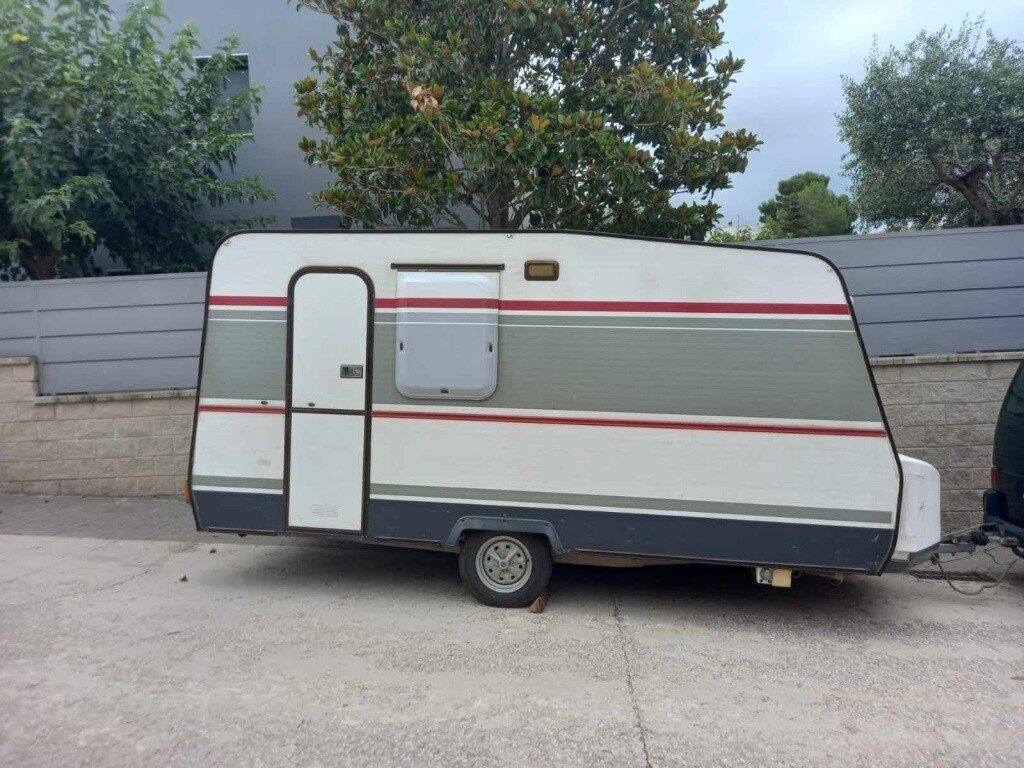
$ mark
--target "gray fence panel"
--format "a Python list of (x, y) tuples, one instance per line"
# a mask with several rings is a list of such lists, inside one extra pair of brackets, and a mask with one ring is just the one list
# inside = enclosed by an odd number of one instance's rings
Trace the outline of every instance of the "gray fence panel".
[(973, 262), (983, 259), (1017, 259), (1022, 257), (1021, 247), (1024, 240), (1024, 224), (1011, 226), (967, 228), (956, 229), (790, 239), (761, 241), (765, 244), (814, 252), (825, 255), (842, 269), (871, 266), (886, 267), (896, 264), (931, 264), (943, 262)]
[(827, 257), (840, 268), (851, 292), (868, 351), (872, 356), (1012, 350), (1024, 349), (1024, 225), (904, 233), (765, 241), (764, 244), (810, 251)]
[(921, 321), (1021, 316), (1024, 309), (1024, 288), (999, 288), (993, 289), (968, 290), (957, 292), (932, 292), (855, 296), (855, 306), (859, 318), (862, 314), (874, 323), (923, 322)]
[[(829, 258), (841, 268), (852, 294), (868, 352), (874, 356), (1024, 349), (1024, 226), (772, 241), (763, 244), (813, 251)], [(54, 393), (190, 388), (196, 385), (206, 274), (205, 273), (101, 278), (0, 284), (0, 356), (38, 356), (41, 392)]]
[(1011, 318), (991, 318), (876, 324), (860, 324), (861, 332), (870, 355), (875, 356), (907, 355), (910, 349), (922, 350), (919, 354), (960, 352), (971, 351), (964, 349), (954, 350), (948, 341), (951, 337), (985, 339), (985, 349), (979, 351), (1006, 350), (1019, 350), (1024, 348), (1024, 318)]
[(34, 355), (39, 359), (41, 393), (49, 394), (195, 387), (196, 383), (206, 277), (205, 273), (97, 278), (0, 284), (0, 356)]
[(963, 262), (933, 263), (922, 269), (921, 265), (894, 265), (884, 268), (871, 267), (845, 268), (841, 270), (851, 292), (858, 296), (931, 291), (956, 291), (1024, 286), (1024, 258), (1011, 260), (979, 260), (970, 263), (970, 268), (965, 270)]

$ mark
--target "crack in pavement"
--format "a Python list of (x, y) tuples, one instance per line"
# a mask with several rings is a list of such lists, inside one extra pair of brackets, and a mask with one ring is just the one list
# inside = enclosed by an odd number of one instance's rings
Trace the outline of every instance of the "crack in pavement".
[[(199, 546), (203, 542), (191, 542), (164, 553), (145, 566), (142, 570), (111, 583), (98, 586), (80, 589), (46, 598), (36, 598), (21, 603), (9, 604), (9, 608), (17, 608), (25, 605), (59, 601), (71, 597), (102, 592), (112, 590), (131, 582), (146, 575), (176, 555), (184, 553)], [(12, 583), (28, 574), (22, 575), (4, 583)]]
[(627, 648), (629, 643), (614, 587), (612, 587), (612, 595), (613, 613), (620, 641), (620, 647), (622, 652), (628, 692), (634, 715), (634, 724), (638, 732), (644, 756), (645, 768), (653, 768), (647, 741), (646, 729), (643, 723), (638, 699), (634, 683), (634, 676)]

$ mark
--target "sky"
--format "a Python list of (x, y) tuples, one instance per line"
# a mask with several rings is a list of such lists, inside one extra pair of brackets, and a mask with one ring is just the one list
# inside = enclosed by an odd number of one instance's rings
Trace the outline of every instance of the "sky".
[(966, 16), (984, 15), (986, 25), (1000, 37), (1024, 40), (1024, 0), (729, 0), (723, 21), (724, 47), (747, 61), (732, 87), (725, 109), (726, 128), (752, 130), (765, 143), (750, 156), (746, 172), (732, 176), (733, 188), (716, 193), (714, 198), (722, 207), (722, 225), (758, 225), (758, 204), (774, 195), (778, 181), (808, 169), (830, 175), (833, 190), (846, 192), (849, 182), (841, 174), (845, 145), (838, 139), (835, 115), (843, 110), (841, 75), (860, 77), (875, 35), (882, 47), (901, 46), (923, 29), (934, 31), (944, 25), (957, 28)]

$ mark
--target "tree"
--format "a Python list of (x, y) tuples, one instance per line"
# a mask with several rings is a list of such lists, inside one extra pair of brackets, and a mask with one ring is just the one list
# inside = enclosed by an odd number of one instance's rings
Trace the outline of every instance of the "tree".
[(804, 172), (778, 183), (778, 191), (774, 198), (759, 205), (761, 223), (774, 232), (776, 237), (790, 238), (848, 234), (852, 232), (852, 225), (857, 216), (856, 210), (846, 195), (838, 195), (828, 189), (829, 177), (820, 173)]
[(297, 0), (302, 5), (328, 13), (337, 20), (339, 40), (322, 51), (311, 50), (315, 74), (296, 83), (298, 110), (321, 135), (300, 142), (308, 163), (325, 166), (337, 174), (336, 184), (316, 195), (317, 202), (337, 209), (348, 226), (447, 226), (491, 228), (568, 228), (701, 238), (719, 214), (711, 194), (729, 186), (729, 174), (742, 171), (758, 138), (744, 130), (723, 130), (723, 106), (742, 60), (714, 52), (721, 43), (722, 0), (701, 8), (700, 0), (319, 0)]
[(891, 48), (883, 54), (875, 46), (867, 60), (865, 76), (860, 82), (844, 77), (846, 109), (839, 117), (840, 135), (850, 146), (846, 167), (853, 181), (853, 194), (860, 214), (868, 223), (917, 227), (1016, 224), (1024, 222), (1024, 47), (982, 32), (980, 21), (964, 23), (956, 33), (944, 28), (933, 34), (922, 32), (902, 50)]
[(771, 223), (763, 224), (757, 231), (747, 225), (740, 225), (732, 228), (730, 221), (730, 226), (725, 228), (717, 227), (709, 232), (706, 238), (708, 242), (717, 243), (743, 243), (775, 239), (780, 236), (773, 230)]
[(235, 63), (232, 52), (237, 41), (227, 38), (201, 66), (196, 64), (197, 30), (189, 25), (175, 34), (166, 50), (160, 49), (157, 23), (164, 18), (159, 3), (152, 0), (130, 5), (121, 24), (115, 27), (107, 0), (23, 0), (0, 3), (0, 222), (0, 276), (41, 278), (93, 274), (93, 254), (101, 245), (134, 272), (202, 269), (210, 244), (232, 228), (259, 223), (251, 217), (210, 218), (212, 212), (228, 203), (251, 203), (271, 196), (255, 176), (226, 180), (217, 174), (233, 166), (237, 148), (252, 137), (240, 128), (258, 106), (258, 93), (251, 87), (225, 99), (222, 88)]

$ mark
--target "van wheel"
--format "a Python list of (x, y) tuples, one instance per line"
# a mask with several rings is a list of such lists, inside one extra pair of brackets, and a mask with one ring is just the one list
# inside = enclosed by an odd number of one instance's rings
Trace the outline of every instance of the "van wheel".
[(462, 545), (459, 558), (459, 569), (463, 583), (482, 603), (499, 607), (524, 607), (530, 605), (547, 587), (552, 569), (552, 556), (546, 539), (530, 534), (479, 531), (469, 534)]

